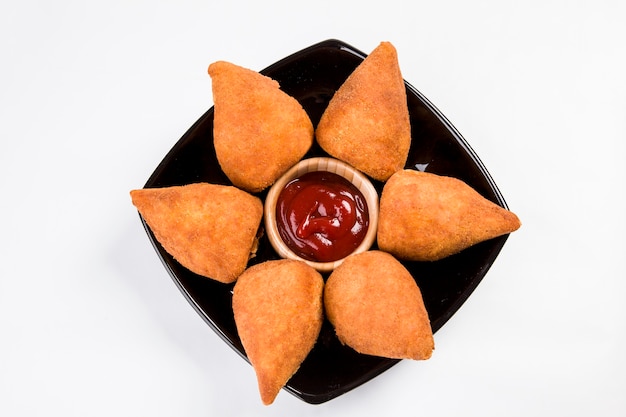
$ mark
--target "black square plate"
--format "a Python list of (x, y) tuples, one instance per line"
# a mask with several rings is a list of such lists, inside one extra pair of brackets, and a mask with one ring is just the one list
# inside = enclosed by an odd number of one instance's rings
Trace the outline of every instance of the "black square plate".
[[(484, 166), (468, 144), (446, 118), (425, 97), (406, 82), (412, 134), (412, 143), (406, 167), (459, 178), (464, 181), (488, 199), (506, 208), (506, 203)], [(327, 40), (302, 50), (274, 64), (260, 72), (278, 81), (284, 91), (300, 102), (316, 126), (331, 97), (338, 88), (365, 57), (364, 53), (338, 40)], [(284, 388), (307, 403), (318, 404), (330, 400), (372, 379), (399, 361), (359, 354), (338, 341), (329, 322), (325, 321), (317, 343), (298, 371)], [(433, 263), (403, 262), (421, 289), (434, 333), (441, 328), (467, 299), (490, 268), (507, 239), (506, 235), (474, 246), (456, 255)], [(199, 182), (230, 184), (217, 161), (213, 145), (213, 107), (190, 128), (165, 157), (145, 184), (146, 188), (171, 186)], [(236, 330), (231, 305), (232, 285), (226, 285), (195, 275), (176, 262), (160, 245), (144, 222), (147, 233), (164, 265), (183, 294), (202, 317), (220, 337), (245, 359), (245, 353)], [(260, 241), (257, 256), (251, 260), (250, 265), (278, 258), (265, 236)], [(315, 144), (306, 157), (325, 155)], [(263, 199), (266, 193), (260, 193), (259, 197)], [(375, 184), (380, 191), (382, 184)]]

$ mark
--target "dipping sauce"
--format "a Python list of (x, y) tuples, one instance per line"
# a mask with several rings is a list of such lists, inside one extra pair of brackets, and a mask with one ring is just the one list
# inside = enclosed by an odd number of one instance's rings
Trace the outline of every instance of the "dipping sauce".
[(360, 244), (366, 235), (369, 224), (368, 208), (363, 194), (348, 180), (337, 174), (325, 171), (316, 171), (307, 173), (289, 182), (279, 195), (276, 207), (277, 229), (282, 239), (291, 250), (303, 259), (316, 262), (333, 262), (351, 254)]

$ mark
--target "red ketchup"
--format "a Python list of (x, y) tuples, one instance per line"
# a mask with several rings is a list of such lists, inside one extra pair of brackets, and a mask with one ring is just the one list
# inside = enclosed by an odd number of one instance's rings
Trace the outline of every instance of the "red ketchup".
[(277, 228), (282, 239), (289, 248), (299, 256), (307, 260), (317, 262), (334, 262), (352, 253), (364, 239), (369, 225), (369, 214), (364, 196), (351, 182), (337, 174), (324, 171), (316, 171), (307, 173), (289, 182), (279, 195), (276, 208)]

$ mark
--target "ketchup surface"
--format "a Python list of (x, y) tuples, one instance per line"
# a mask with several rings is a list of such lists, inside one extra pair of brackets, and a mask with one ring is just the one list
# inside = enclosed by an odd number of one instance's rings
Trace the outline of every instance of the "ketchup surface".
[(363, 241), (369, 225), (369, 214), (365, 199), (361, 192), (349, 181), (337, 174), (324, 171), (316, 171), (307, 173), (289, 182), (281, 192), (277, 200), (276, 213), (278, 231), (282, 239), (291, 250), (304, 259), (316, 262), (332, 262), (349, 255)]

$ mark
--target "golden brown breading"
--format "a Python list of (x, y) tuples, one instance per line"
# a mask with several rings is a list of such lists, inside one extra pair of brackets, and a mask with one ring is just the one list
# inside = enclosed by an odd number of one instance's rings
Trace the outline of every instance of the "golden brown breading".
[(335, 328), (339, 340), (361, 353), (391, 358), (423, 360), (431, 357), (434, 346), (434, 342), (428, 314), (423, 303), (421, 292), (413, 278), (406, 268), (390, 254), (380, 251), (370, 251), (348, 257), (328, 278), (324, 292), (324, 302), (326, 315)]
[(321, 328), (323, 316), (322, 297), (324, 284), (322, 277), (316, 270), (302, 262), (293, 260), (275, 260), (262, 263), (251, 267), (244, 272), (235, 285), (233, 293), (233, 310), (237, 329), (246, 353), (256, 372), (261, 399), (266, 406), (272, 403), (281, 389), (297, 370), (315, 344)]
[(511, 212), (486, 199), (461, 180), (413, 170), (403, 170), (393, 175), (385, 185), (381, 196), (377, 239), (379, 248), (391, 253), (401, 259), (420, 261), (435, 261), (456, 253), (477, 243), (518, 230), (521, 224), (517, 216)]
[(396, 50), (391, 43), (382, 42), (350, 75), (333, 96), (316, 129), (316, 138), (321, 147), (331, 155), (348, 163), (375, 179), (384, 181), (395, 172), (404, 168), (411, 143), (411, 133), (405, 85), (399, 67)]
[(183, 186), (141, 189), (130, 191), (132, 201), (163, 248), (185, 267), (195, 273), (225, 283), (233, 282), (245, 270), (262, 217), (263, 207), (260, 199), (234, 187), (204, 183), (197, 183)]
[(209, 66), (208, 71), (212, 79), (212, 85), (214, 105), (214, 144), (217, 158), (222, 169), (234, 185), (251, 192), (258, 192), (273, 184), (279, 177), (302, 158), (310, 148), (313, 142), (313, 127), (308, 115), (297, 100), (280, 90), (278, 82), (257, 72), (223, 61), (218, 61)]

